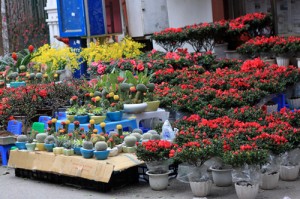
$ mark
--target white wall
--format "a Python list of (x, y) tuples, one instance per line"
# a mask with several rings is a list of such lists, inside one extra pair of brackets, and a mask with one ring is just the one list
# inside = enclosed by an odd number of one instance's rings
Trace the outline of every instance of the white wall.
[[(183, 27), (187, 25), (191, 25), (196, 23), (207, 22), (212, 22), (213, 20), (212, 9), (212, 4), (211, 0), (167, 0), (167, 6), (169, 23), (169, 27)], [(153, 43), (153, 48), (160, 51), (164, 51), (163, 49), (154, 42)], [(188, 49), (188, 51), (192, 52), (193, 48), (189, 45), (187, 44), (182, 47)]]
[(212, 10), (212, 5), (211, 0), (167, 0), (167, 7), (169, 19), (169, 26), (172, 27), (181, 27), (192, 24), (196, 23), (205, 22), (211, 22), (213, 21)]

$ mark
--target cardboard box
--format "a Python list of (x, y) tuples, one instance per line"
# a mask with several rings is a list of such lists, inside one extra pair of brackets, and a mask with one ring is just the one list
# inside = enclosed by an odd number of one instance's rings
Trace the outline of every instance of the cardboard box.
[(135, 166), (142, 164), (143, 162), (138, 160), (134, 154), (122, 153), (114, 157), (110, 157), (106, 160), (86, 159), (80, 156), (72, 156), (56, 155), (52, 153), (41, 151), (30, 152), (28, 151), (17, 151), (10, 151), (10, 156), (8, 164), (10, 167), (31, 170), (37, 170), (41, 171), (50, 172), (63, 175), (79, 177), (91, 180), (108, 183), (114, 171), (122, 171)]

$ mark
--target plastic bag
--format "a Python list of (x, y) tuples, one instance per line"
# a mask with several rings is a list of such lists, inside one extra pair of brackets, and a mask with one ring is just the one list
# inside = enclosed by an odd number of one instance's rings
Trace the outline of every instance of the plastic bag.
[(190, 181), (195, 182), (201, 182), (209, 180), (211, 178), (208, 172), (207, 171), (208, 167), (204, 165), (200, 166), (202, 167), (197, 167), (192, 165), (186, 164), (188, 163), (183, 163), (178, 166), (178, 170), (177, 179), (178, 180), (184, 183), (189, 183)]
[(288, 152), (285, 152), (281, 157), (281, 165), (286, 166), (295, 166), (299, 164), (300, 162), (300, 149), (297, 148), (297, 149), (292, 150)]
[(262, 166), (261, 171), (262, 174), (270, 174), (276, 172), (278, 172), (280, 167), (281, 158), (273, 155), (270, 155), (268, 159), (268, 162)]
[(154, 173), (165, 173), (169, 171), (169, 167), (172, 163), (172, 161), (170, 160), (163, 160), (159, 161), (156, 161), (146, 162), (147, 169), (151, 172)]
[(167, 120), (166, 120), (163, 125), (162, 128), (162, 139), (167, 140), (173, 141), (175, 137), (175, 134), (173, 130), (169, 121)]
[(232, 173), (232, 179), (234, 183), (241, 182), (249, 183), (254, 184), (259, 183), (261, 178), (261, 174), (259, 171), (259, 167), (257, 166), (252, 166), (246, 165), (242, 168), (238, 168), (233, 170)]

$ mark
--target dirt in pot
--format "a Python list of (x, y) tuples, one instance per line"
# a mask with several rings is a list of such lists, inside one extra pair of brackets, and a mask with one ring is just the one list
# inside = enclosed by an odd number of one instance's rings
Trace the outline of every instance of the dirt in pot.
[(250, 182), (246, 181), (240, 181), (236, 183), (237, 185), (242, 186), (252, 186), (254, 185)]

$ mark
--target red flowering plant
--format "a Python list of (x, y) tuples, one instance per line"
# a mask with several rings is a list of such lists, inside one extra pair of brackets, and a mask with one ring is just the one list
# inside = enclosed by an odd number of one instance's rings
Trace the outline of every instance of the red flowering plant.
[(183, 163), (187, 163), (194, 166), (199, 167), (203, 165), (203, 163), (211, 158), (213, 154), (213, 145), (211, 140), (209, 139), (200, 139), (196, 141), (190, 141), (186, 143), (185, 143), (181, 146), (177, 146), (175, 142), (175, 147), (170, 152), (170, 157), (172, 157), (176, 160)]
[(202, 49), (202, 48), (206, 51), (210, 51), (213, 49), (214, 43), (214, 36), (216, 32), (216, 31), (215, 27), (213, 23), (202, 23), (198, 24), (190, 25), (183, 28), (186, 35), (187, 39), (188, 37), (187, 43), (189, 43), (193, 48), (196, 52), (200, 52)]
[(182, 28), (166, 28), (166, 29), (160, 32), (155, 32), (151, 37), (152, 41), (153, 40), (168, 52), (173, 52), (178, 48), (179, 48), (185, 43), (186, 39), (186, 35), (183, 30)]
[(138, 159), (146, 162), (161, 161), (170, 159), (170, 151), (172, 150), (173, 146), (173, 145), (170, 141), (164, 140), (148, 140), (150, 141), (143, 142), (137, 146), (137, 148), (136, 155)]
[(109, 70), (108, 64), (105, 62), (100, 61), (96, 62), (92, 62), (88, 68), (87, 71), (90, 75), (95, 76), (103, 75), (104, 74), (108, 72)]
[(259, 36), (249, 40), (248, 41), (237, 48), (237, 52), (238, 52), (248, 57), (254, 57), (261, 56), (262, 58), (271, 57), (271, 48), (272, 48), (279, 37), (277, 36), (266, 37), (264, 36)]
[(225, 42), (226, 40), (226, 35), (224, 35), (228, 29), (229, 28), (228, 21), (224, 20), (218, 20), (220, 21), (213, 22), (213, 26), (215, 30), (214, 33), (216, 33), (212, 36), (214, 36), (214, 40), (215, 44), (221, 44)]

